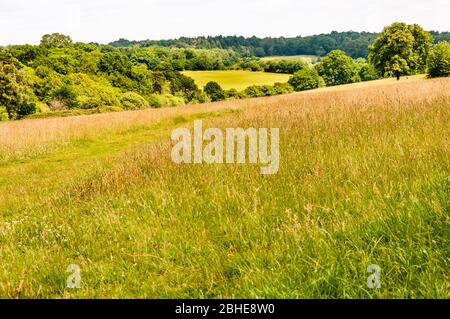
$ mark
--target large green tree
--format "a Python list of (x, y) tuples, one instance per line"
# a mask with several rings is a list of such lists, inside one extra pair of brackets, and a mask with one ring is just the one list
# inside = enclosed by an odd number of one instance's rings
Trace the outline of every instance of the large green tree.
[(358, 71), (356, 65), (351, 57), (346, 55), (344, 51), (338, 50), (334, 50), (324, 57), (322, 61), (316, 67), (320, 75), (325, 81), (328, 86), (338, 85), (350, 83), (359, 81)]
[(369, 48), (369, 60), (380, 73), (384, 76), (396, 76), (399, 81), (401, 75), (416, 74), (425, 71), (427, 58), (433, 41), (432, 36), (420, 26), (416, 24), (412, 25), (397, 22), (385, 28), (379, 36)]

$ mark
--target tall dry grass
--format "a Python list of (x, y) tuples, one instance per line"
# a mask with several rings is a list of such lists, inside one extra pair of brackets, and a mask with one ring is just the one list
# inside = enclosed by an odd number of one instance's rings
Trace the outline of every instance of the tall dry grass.
[[(395, 99), (396, 89), (387, 87), (383, 89), (386, 85), (391, 85), (396, 82), (389, 80), (376, 81), (370, 86), (366, 83), (361, 84), (322, 89), (279, 97), (272, 97), (219, 102), (196, 105), (192, 105), (173, 108), (153, 109), (76, 116), (64, 118), (39, 119), (5, 122), (0, 122), (0, 160), (21, 159), (40, 155), (48, 153), (77, 139), (89, 139), (110, 132), (124, 132), (130, 129), (156, 123), (179, 116), (193, 115), (205, 112), (212, 112), (227, 109), (241, 109), (256, 106), (275, 105), (293, 102), (304, 105), (312, 103), (322, 104), (321, 100), (316, 102), (315, 97), (319, 93), (319, 99), (327, 100), (332, 103), (336, 92), (357, 88), (357, 94), (363, 95), (374, 90), (380, 90), (380, 98), (387, 96), (391, 99)], [(435, 94), (445, 87), (445, 80), (437, 80), (424, 85), (407, 82), (399, 85), (409, 85), (412, 92), (414, 84), (421, 89), (413, 96), (418, 97), (422, 94)], [(431, 92), (422, 92), (429, 89)], [(408, 94), (409, 98), (413, 97)]]

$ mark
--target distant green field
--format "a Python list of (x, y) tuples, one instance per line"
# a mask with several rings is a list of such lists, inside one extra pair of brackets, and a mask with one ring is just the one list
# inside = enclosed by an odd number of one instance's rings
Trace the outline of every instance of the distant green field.
[(247, 87), (253, 85), (272, 85), (277, 82), (287, 82), (290, 76), (287, 74), (282, 74), (262, 72), (240, 71), (185, 71), (184, 74), (194, 79), (197, 85), (202, 88), (210, 81), (214, 81), (220, 84), (224, 90), (233, 88), (239, 91), (243, 90)]
[(318, 56), (308, 55), (296, 55), (294, 56), (272, 56), (261, 58), (262, 61), (267, 61), (284, 60), (299, 61), (303, 61), (307, 63), (311, 63), (312, 64), (317, 62), (319, 58)]

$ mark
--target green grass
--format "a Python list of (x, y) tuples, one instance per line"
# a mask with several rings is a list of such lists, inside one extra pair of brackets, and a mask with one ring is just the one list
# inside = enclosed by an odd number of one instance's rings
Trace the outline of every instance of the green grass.
[(274, 56), (264, 57), (260, 59), (263, 61), (274, 61), (283, 60), (298, 61), (302, 61), (311, 64), (313, 64), (317, 62), (319, 58), (319, 56), (309, 55), (295, 55), (293, 56)]
[(261, 72), (242, 71), (238, 70), (239, 71), (185, 71), (184, 74), (194, 79), (197, 85), (202, 88), (210, 81), (214, 81), (220, 84), (223, 89), (231, 89), (233, 88), (239, 91), (243, 90), (247, 87), (253, 85), (272, 85), (277, 82), (287, 82), (290, 76), (291, 75), (271, 73)]
[[(419, 80), (334, 90), (320, 90), (292, 95), (210, 104), (210, 112), (182, 115), (145, 125), (130, 125), (129, 129), (70, 140), (64, 147), (33, 158), (16, 158), (0, 165), (0, 223), (0, 297), (37, 298), (124, 298), (128, 297), (163, 298), (446, 298), (450, 263), (449, 163), (450, 80)], [(281, 162), (279, 174), (270, 176), (259, 175), (259, 165), (176, 165), (170, 161), (170, 133), (174, 127), (192, 127), (192, 120), (202, 118), (206, 127), (279, 127)], [(78, 264), (81, 268), (82, 289), (66, 288), (68, 264)], [(366, 285), (368, 264), (381, 266), (381, 289), (369, 289)], [(217, 106), (235, 104), (238, 111), (217, 110)]]

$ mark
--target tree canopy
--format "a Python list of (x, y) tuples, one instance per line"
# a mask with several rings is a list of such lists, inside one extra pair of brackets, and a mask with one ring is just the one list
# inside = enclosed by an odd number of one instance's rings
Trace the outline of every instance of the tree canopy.
[(428, 73), (430, 77), (435, 77), (450, 76), (450, 42), (442, 41), (433, 48), (430, 53), (428, 61)]
[(316, 67), (320, 76), (322, 76), (326, 84), (329, 86), (345, 84), (360, 81), (357, 68), (352, 58), (346, 55), (343, 51), (339, 50), (335, 50), (326, 55), (320, 63)]
[(418, 25), (409, 25), (397, 22), (386, 28), (369, 48), (369, 60), (380, 73), (384, 76), (396, 76), (398, 80), (401, 75), (415, 74), (420, 72), (424, 72), (426, 68), (426, 62), (433, 40), (430, 34)]

